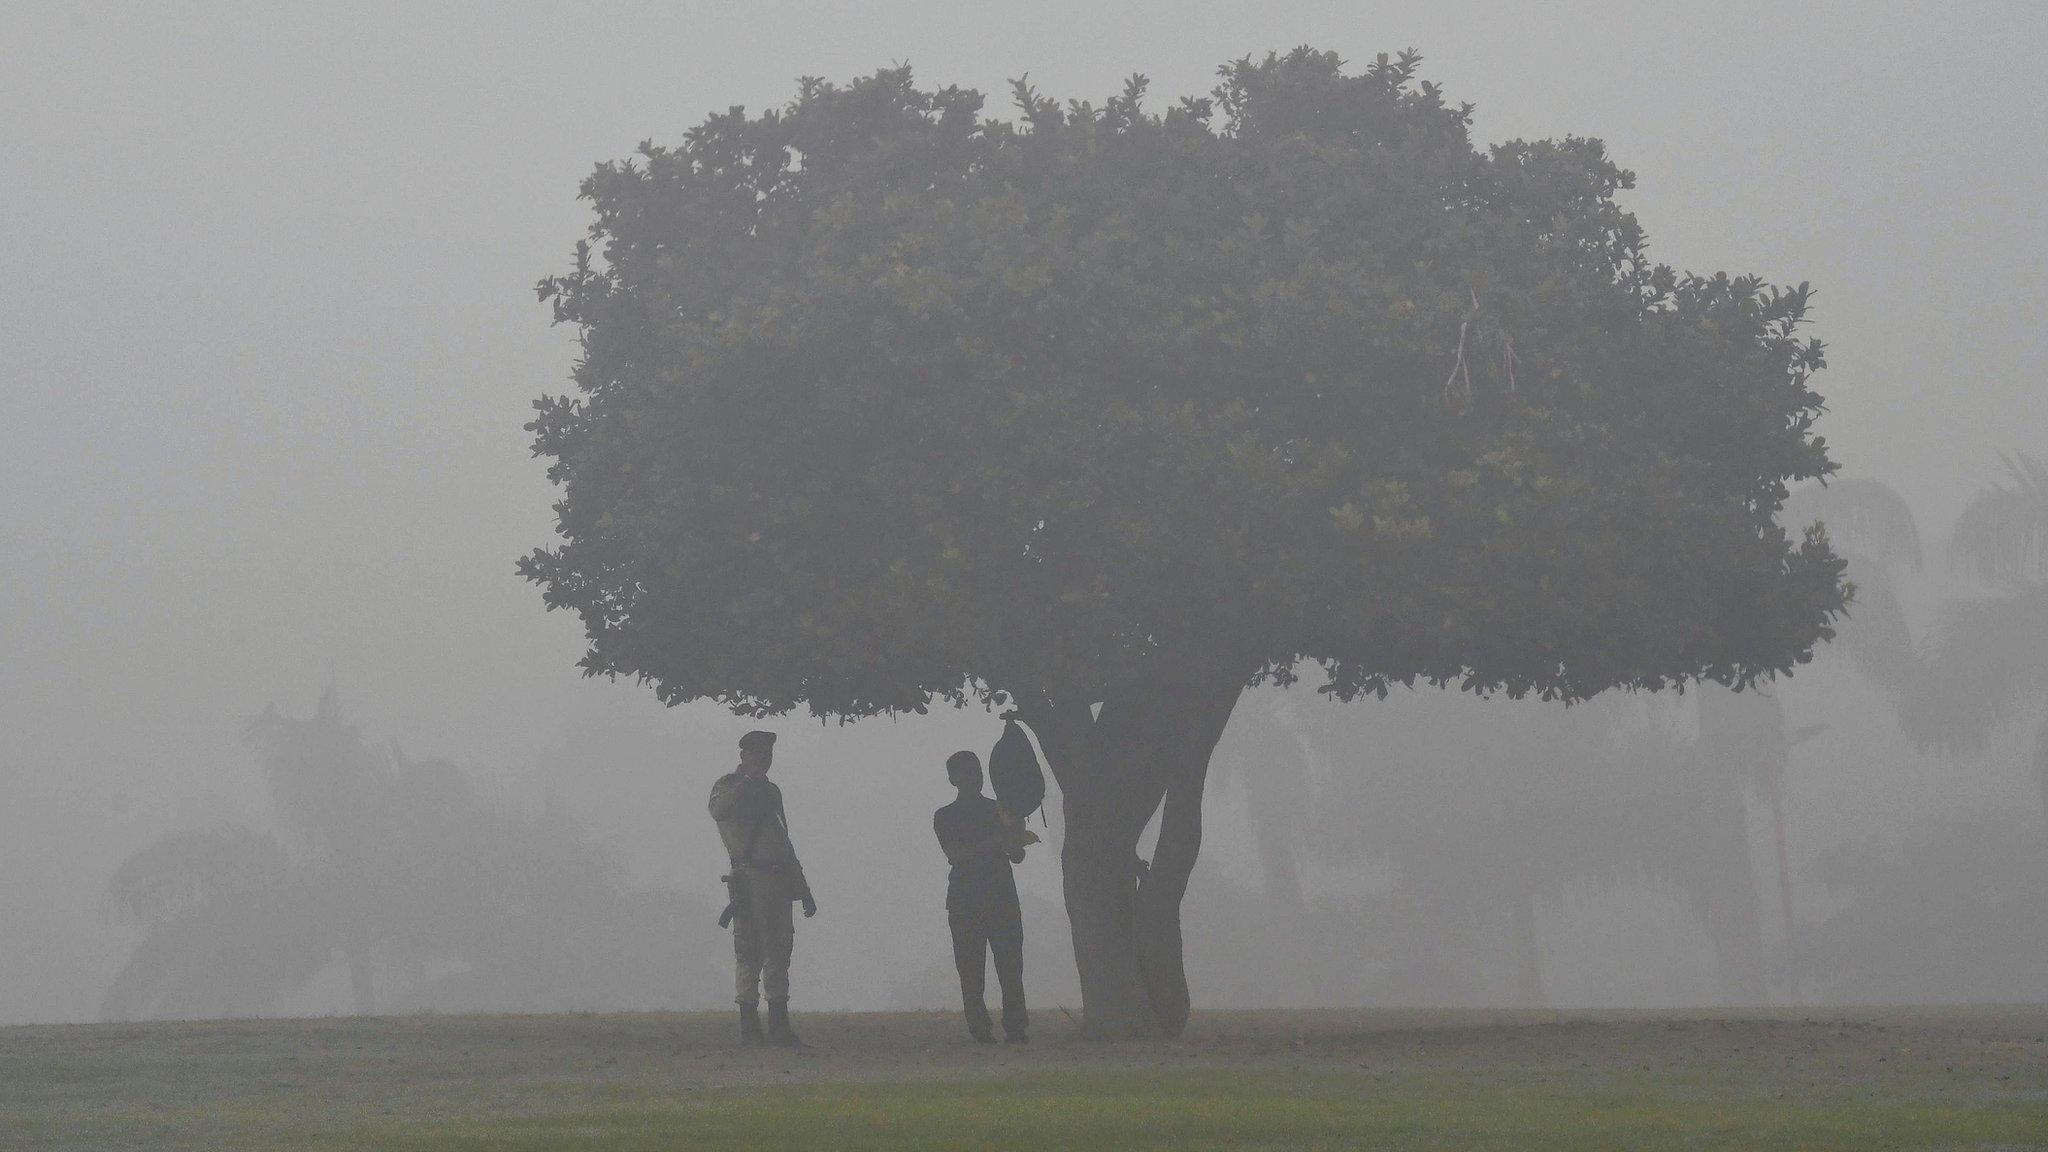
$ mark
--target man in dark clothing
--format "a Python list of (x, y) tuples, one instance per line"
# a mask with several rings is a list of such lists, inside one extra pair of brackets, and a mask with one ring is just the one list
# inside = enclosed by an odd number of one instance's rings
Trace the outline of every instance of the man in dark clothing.
[(992, 952), (1002, 997), (1002, 1017), (1006, 1043), (1026, 1043), (1027, 1018), (1022, 977), (1022, 922), (1012, 865), (1025, 859), (1025, 846), (1038, 840), (1034, 834), (1012, 823), (993, 799), (982, 794), (983, 774), (979, 758), (972, 752), (962, 750), (947, 760), (948, 778), (958, 791), (957, 800), (934, 813), (934, 831), (951, 866), (946, 905), (969, 1030), (976, 1040), (991, 1044), (994, 1038), (984, 997), (987, 955)]

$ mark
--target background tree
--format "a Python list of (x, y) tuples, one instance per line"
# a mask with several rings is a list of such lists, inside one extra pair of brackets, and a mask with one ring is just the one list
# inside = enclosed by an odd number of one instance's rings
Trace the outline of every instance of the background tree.
[[(2001, 456), (2005, 478), (1981, 492), (1965, 509), (1952, 530), (1948, 554), (1954, 567), (1983, 586), (1982, 594), (1956, 597), (1942, 607), (1921, 664), (1906, 663), (1893, 682), (1907, 731), (1923, 742), (1956, 751), (1978, 751), (1994, 733), (2036, 710), (2048, 685), (2048, 468), (2029, 456)], [(2044, 812), (2048, 814), (2048, 719), (2044, 719), (2031, 749)]]
[[(975, 91), (918, 89), (902, 68), (839, 86), (807, 78), (786, 110), (715, 114), (671, 146), (600, 166), (582, 187), (597, 216), (571, 272), (542, 281), (539, 294), (582, 335), (575, 394), (539, 400), (534, 442), (561, 488), (557, 543), (526, 556), (521, 570), (585, 623), (588, 673), (645, 678), (668, 703), (710, 698), (744, 713), (853, 717), (977, 701), (1013, 705), (1036, 732), (1062, 792), (1062, 879), (1090, 1030), (1108, 1035), (1179, 1031), (1188, 1014), (1179, 909), (1201, 841), (1201, 796), (1210, 755), (1244, 687), (1319, 665), (1328, 692), (1346, 699), (1419, 680), (1565, 700), (1702, 679), (1743, 686), (1806, 660), (1844, 601), (1840, 564), (1817, 533), (1793, 540), (1774, 521), (1787, 484), (1834, 468), (1813, 429), (1820, 346), (1797, 335), (1809, 295), (1740, 276), (1681, 276), (1648, 260), (1643, 231), (1613, 198), (1633, 180), (1587, 138), (1473, 147), (1469, 112), (1418, 77), (1412, 52), (1347, 75), (1335, 55), (1306, 49), (1226, 64), (1212, 98), (1145, 113), (1142, 77), (1102, 104), (1055, 102), (1018, 82), (1019, 124), (986, 119)], [(1147, 871), (1139, 843), (1154, 814), (1161, 822)]]
[[(1651, 708), (1644, 699), (1611, 695), (1572, 709), (1494, 702), (1480, 709), (1446, 691), (1420, 690), (1367, 710), (1299, 701), (1282, 720), (1304, 747), (1302, 753), (1236, 725), (1217, 754), (1218, 763), (1248, 794), (1275, 790), (1292, 813), (1289, 822), (1265, 822), (1259, 804), (1247, 802), (1263, 861), (1299, 862), (1301, 854), (1339, 869), (1370, 863), (1408, 904), (1413, 939), (1460, 942), (1439, 956), (1409, 956), (1403, 963), (1432, 970), (1440, 1000), (1481, 997), (1489, 955), (1505, 958), (1511, 1002), (1530, 1007), (1545, 1003), (1537, 936), (1539, 905), (1561, 908), (1569, 894), (1639, 885), (1682, 895), (1713, 948), (1725, 997), (1737, 1004), (1767, 1000), (1756, 874), (1750, 845), (1748, 797), (1765, 798), (1761, 782), (1782, 716), (1772, 695), (1711, 689), (1697, 694), (1698, 736), (1687, 708)], [(1274, 693), (1241, 713), (1280, 715)], [(1265, 847), (1270, 839), (1284, 842), (1288, 853)]]
[[(2048, 538), (2048, 470), (2027, 456), (2001, 456), (2005, 476), (1970, 501), (1950, 533), (1950, 567), (1980, 586), (1939, 606), (1929, 639), (1916, 641), (1894, 587), (1898, 572), (1920, 568), (1920, 536), (1900, 495), (1874, 481), (1839, 481), (1795, 493), (1786, 509), (1822, 519), (1847, 560), (1857, 602), (1837, 645), (1888, 693), (1905, 733), (1921, 746), (1975, 753), (2038, 704), (2048, 678), (2048, 583), (2044, 583), (2043, 547)], [(1845, 904), (1794, 940), (1792, 959), (1812, 989), (1829, 1000), (1894, 1003), (1944, 1001), (2021, 1002), (2039, 998), (2048, 984), (2048, 969), (2037, 960), (2048, 947), (2048, 841), (2032, 807), (1995, 806), (1915, 815), (1906, 827), (1837, 845), (1818, 856), (1814, 878)], [(2038, 774), (2048, 803), (2048, 729), (2021, 749)]]
[(1830, 544), (1845, 563), (1845, 574), (1855, 591), (1855, 604), (1839, 625), (1831, 650), (1849, 658), (1876, 686), (1891, 691), (1920, 688), (1924, 670), (1901, 595), (1900, 577), (1919, 574), (1923, 563), (1922, 541), (1917, 521), (1903, 495), (1882, 481), (1864, 477), (1835, 478), (1802, 486), (1788, 496), (1779, 520), (1788, 525), (1822, 523)]
[(1879, 1004), (1963, 1003), (2008, 1004), (2041, 1002), (2048, 990), (2048, 840), (2032, 812), (1983, 808), (1921, 816), (1899, 832), (1864, 837), (1823, 851), (1817, 862), (1816, 877), (1845, 906), (1804, 931), (1794, 947), (1793, 962), (1825, 1002)]
[(688, 947), (685, 917), (693, 917), (704, 945), (717, 944), (711, 907), (665, 894), (628, 891), (609, 857), (561, 817), (517, 813), (478, 795), (450, 762), (409, 760), (396, 746), (367, 741), (328, 693), (310, 718), (266, 711), (247, 732), (278, 820), (274, 830), (229, 824), (171, 834), (124, 861), (109, 883), (109, 910), (144, 931), (105, 999), (108, 1016), (263, 1016), (338, 960), (348, 976), (352, 1010), (558, 1010), (674, 1003), (683, 987), (675, 968)]
[[(1784, 792), (1792, 747), (1825, 733), (1824, 725), (1794, 724), (1779, 691), (1735, 693), (1714, 686), (1691, 695), (1697, 739), (1662, 723), (1644, 724), (1641, 706), (1609, 700), (1555, 715), (1497, 706), (1481, 712), (1424, 694), (1398, 708), (1356, 712), (1312, 706), (1290, 694), (1268, 694), (1263, 707), (1241, 708), (1216, 759), (1227, 780), (1243, 785), (1269, 901), (1304, 910), (1300, 870), (1307, 857), (1343, 869), (1366, 859), (1385, 869), (1414, 908), (1415, 938), (1457, 938), (1461, 928), (1505, 905), (1517, 975), (1512, 992), (1520, 1005), (1543, 1003), (1534, 926), (1538, 900), (1557, 906), (1568, 891), (1648, 885), (1682, 893), (1713, 947), (1724, 997), (1733, 1004), (1761, 1004), (1769, 999), (1768, 976), (1792, 976), (1767, 959), (1749, 832), (1751, 802), (1765, 805), (1772, 827), (1777, 900), (1788, 935), (1796, 931)], [(1788, 496), (1778, 519), (1785, 525), (1824, 523), (1858, 595), (1829, 651), (1848, 656), (1882, 688), (1922, 675), (1896, 584), (1898, 574), (1921, 566), (1920, 536), (1911, 510), (1898, 491), (1872, 478), (1837, 478), (1803, 485)], [(1473, 967), (1490, 940), (1473, 940), (1463, 956), (1412, 957), (1410, 967), (1440, 983), (1437, 1000), (1478, 996)]]

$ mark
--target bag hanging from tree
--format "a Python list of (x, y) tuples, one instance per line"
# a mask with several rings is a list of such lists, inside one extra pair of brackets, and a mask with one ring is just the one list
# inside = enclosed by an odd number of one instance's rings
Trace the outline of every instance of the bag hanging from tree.
[(1031, 740), (1015, 721), (1006, 719), (1003, 731), (988, 758), (989, 778), (998, 803), (1010, 818), (1020, 823), (1042, 807), (1046, 791), (1045, 776)]

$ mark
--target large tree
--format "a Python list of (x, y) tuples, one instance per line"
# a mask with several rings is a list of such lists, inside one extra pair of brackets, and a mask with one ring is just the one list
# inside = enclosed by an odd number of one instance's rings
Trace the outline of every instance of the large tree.
[[(1743, 686), (1806, 660), (1844, 602), (1840, 564), (1817, 531), (1792, 539), (1772, 519), (1791, 481), (1830, 472), (1809, 380), (1822, 350), (1798, 334), (1808, 294), (1730, 275), (1683, 276), (1648, 260), (1642, 229), (1614, 198), (1633, 181), (1589, 138), (1473, 147), (1469, 111), (1419, 79), (1412, 52), (1348, 75), (1335, 55), (1305, 49), (1225, 65), (1213, 98), (1144, 112), (1142, 77), (1102, 104), (1054, 102), (1019, 81), (1015, 124), (985, 117), (976, 91), (918, 88), (905, 68), (839, 86), (807, 78), (786, 109), (713, 115), (672, 145), (599, 166), (582, 187), (597, 216), (570, 272), (542, 280), (539, 294), (582, 335), (574, 394), (542, 398), (531, 431), (559, 486), (559, 541), (521, 562), (550, 604), (582, 615), (588, 673), (643, 678), (669, 703), (708, 698), (745, 713), (853, 717), (977, 701), (1014, 707), (1036, 731), (1061, 791), (1063, 876), (1089, 1030), (1103, 1034), (1175, 1033), (1187, 1018), (1179, 908), (1201, 841), (1201, 797), (1209, 756), (1245, 686), (1315, 665), (1344, 699), (1420, 680), (1573, 701), (1616, 686), (1652, 689), (1703, 679)], [(1161, 822), (1148, 870), (1139, 841), (1155, 813)]]

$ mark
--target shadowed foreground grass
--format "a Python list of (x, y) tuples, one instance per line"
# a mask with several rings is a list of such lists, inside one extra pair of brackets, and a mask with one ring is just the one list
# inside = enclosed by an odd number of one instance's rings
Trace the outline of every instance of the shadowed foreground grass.
[(378, 1147), (468, 1149), (670, 1148), (881, 1149), (1338, 1149), (1779, 1149), (2013, 1148), (2048, 1142), (2048, 1105), (1682, 1100), (1649, 1086), (1603, 1094), (1438, 1093), (1412, 1088), (1389, 1093), (1356, 1078), (1169, 1072), (1082, 1077), (1070, 1074), (1003, 1082), (829, 1084), (747, 1093), (724, 1092), (659, 1108), (571, 1113), (515, 1122), (465, 1121), (408, 1133), (364, 1129), (355, 1141)]
[(291, 1021), (0, 1030), (0, 1148), (492, 1149), (1175, 1149), (1389, 1148), (1394, 1149), (2048, 1149), (2048, 1011), (1870, 1014), (1856, 1018), (1479, 1016), (1474, 1014), (1236, 1013), (1206, 1016), (1187, 1042), (1155, 1045), (1094, 1045), (1052, 1040), (1023, 1051), (964, 1045), (952, 1021), (929, 1015), (814, 1017), (810, 1053), (733, 1052), (723, 1017), (638, 1016)]

